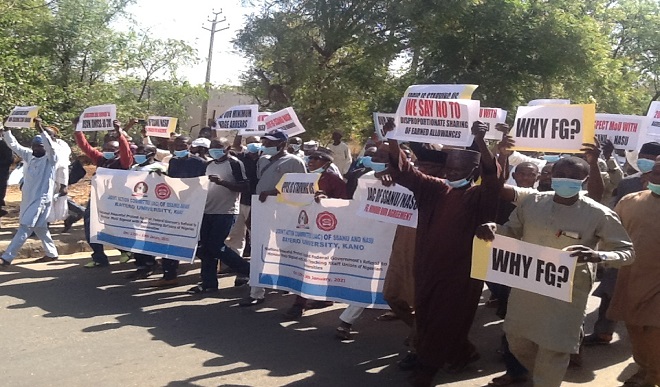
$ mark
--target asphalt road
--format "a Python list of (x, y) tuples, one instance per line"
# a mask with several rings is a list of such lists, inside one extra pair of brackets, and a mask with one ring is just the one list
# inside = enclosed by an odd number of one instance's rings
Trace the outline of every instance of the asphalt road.
[[(87, 262), (88, 253), (63, 256), (60, 261), (47, 264), (16, 265), (0, 273), (0, 386), (338, 386), (342, 387), (405, 386), (406, 373), (398, 370), (395, 363), (405, 349), (402, 343), (408, 331), (402, 322), (379, 322), (374, 320), (382, 311), (368, 310), (355, 325), (355, 340), (341, 342), (333, 337), (339, 314), (345, 306), (341, 305), (308, 313), (298, 322), (285, 322), (281, 315), (293, 301), (293, 296), (276, 293), (269, 294), (265, 303), (254, 309), (236, 307), (237, 301), (248, 293), (248, 287), (233, 288), (233, 277), (222, 278), (220, 292), (204, 297), (186, 295), (185, 290), (197, 283), (199, 266), (181, 265), (188, 272), (182, 276), (180, 286), (168, 289), (150, 288), (151, 279), (132, 282), (123, 277), (134, 269), (132, 263), (119, 265), (115, 260), (109, 269), (83, 269), (81, 264)], [(502, 326), (491, 309), (480, 306), (471, 336), (481, 354), (481, 359), (460, 375), (439, 374), (436, 383), (451, 386), (482, 386), (503, 371), (504, 366), (497, 352)], [(630, 355), (630, 347), (625, 336), (608, 346), (586, 349), (583, 369), (568, 371), (564, 386), (618, 386), (635, 371)], [(592, 327), (595, 314), (590, 314), (586, 330)], [(592, 297), (589, 309), (595, 310), (598, 300)]]

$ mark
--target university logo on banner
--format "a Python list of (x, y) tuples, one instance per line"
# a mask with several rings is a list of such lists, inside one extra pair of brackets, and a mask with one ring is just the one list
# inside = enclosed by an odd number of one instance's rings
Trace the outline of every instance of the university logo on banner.
[(234, 130), (241, 131), (251, 129), (256, 130), (258, 127), (258, 105), (239, 105), (231, 108), (218, 117), (216, 119), (216, 125), (214, 129), (220, 131), (230, 131)]
[(299, 120), (293, 108), (288, 107), (277, 112), (270, 114), (265, 120), (266, 132), (268, 133), (276, 130), (280, 130), (286, 133), (290, 137), (303, 133), (305, 130)]
[(4, 121), (4, 126), (8, 128), (29, 128), (34, 127), (34, 118), (38, 117), (39, 106), (28, 106), (24, 107), (16, 106), (10, 113), (5, 122)]
[(594, 143), (595, 105), (589, 104), (587, 105), (557, 105), (523, 106), (518, 107), (514, 126), (511, 132), (516, 144), (514, 150), (533, 151), (578, 153), (582, 147), (582, 143)]
[(360, 204), (357, 215), (364, 218), (415, 228), (417, 227), (418, 215), (418, 206), (415, 198), (412, 192), (406, 188), (398, 184), (387, 187), (382, 184), (380, 180), (376, 179), (366, 179), (362, 178), (358, 180), (358, 187), (355, 194), (355, 198)]
[(171, 133), (173, 133), (176, 129), (178, 119), (171, 117), (153, 116), (149, 116), (146, 123), (145, 128), (146, 134), (149, 136), (165, 138), (169, 138)]
[(475, 237), (473, 243), (473, 248), (471, 277), (477, 279), (496, 283), (542, 295), (568, 302), (572, 301), (573, 282), (577, 261), (577, 257), (571, 257), (569, 252), (552, 248), (536, 245), (500, 235), (496, 235), (494, 242), (487, 242)]
[(320, 178), (321, 174), (317, 173), (288, 173), (283, 175), (283, 176), (276, 186), (279, 193), (277, 197), (279, 202), (299, 206), (309, 205), (314, 201), (315, 195), (319, 190), (318, 182)]
[(500, 132), (495, 129), (496, 125), (501, 123), (505, 123), (508, 111), (498, 108), (493, 108), (481, 107), (479, 114), (479, 121), (484, 122), (488, 126), (488, 130), (486, 134), (485, 138), (491, 140), (502, 140), (502, 132)]
[(382, 288), (389, 261), (396, 225), (354, 216), (359, 206), (355, 201), (322, 198), (321, 202), (302, 207), (288, 205), (269, 198), (262, 204), (255, 194), (253, 198), (252, 217), (252, 251), (250, 285), (287, 290), (311, 299), (337, 301), (359, 306), (385, 309), (389, 308), (382, 295)]
[(116, 110), (116, 105), (112, 104), (107, 105), (102, 105), (89, 107), (83, 111), (83, 112), (76, 127), (76, 131), (100, 131), (113, 130), (113, 121), (116, 120), (117, 115)]
[(646, 128), (648, 120), (647, 117), (642, 116), (596, 113), (595, 135), (602, 145), (607, 139), (611, 141), (616, 149), (629, 150), (637, 150), (640, 137)]

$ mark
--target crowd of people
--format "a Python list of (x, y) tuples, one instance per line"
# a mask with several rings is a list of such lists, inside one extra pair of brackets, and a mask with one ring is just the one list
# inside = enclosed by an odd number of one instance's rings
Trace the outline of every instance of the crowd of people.
[[(412, 371), (408, 380), (415, 386), (430, 386), (439, 370), (456, 374), (480, 358), (477, 349), (468, 338), (485, 283), (470, 277), (473, 236), (492, 241), (499, 234), (542, 246), (567, 249), (577, 260), (571, 303), (494, 283), (487, 283), (490, 305), (504, 322), (501, 351), (507, 371), (490, 382), (492, 386), (506, 386), (532, 380), (535, 387), (560, 386), (569, 364), (580, 367), (583, 345), (608, 345), (612, 340), (617, 321), (624, 321), (639, 371), (624, 384), (631, 386), (660, 385), (660, 228), (654, 223), (660, 216), (660, 142), (643, 144), (635, 160), (622, 163), (611, 142), (586, 144), (578, 154), (516, 153), (506, 125), (497, 125), (503, 139), (490, 147), (484, 138), (488, 127), (480, 122), (473, 123), (474, 144), (467, 150), (371, 138), (355, 158), (339, 131), (332, 134), (332, 142), (323, 147), (316, 140), (304, 141), (278, 130), (263, 135), (226, 139), (210, 128), (203, 128), (195, 139), (182, 135), (151, 139), (143, 130), (142, 142), (134, 143), (126, 132), (138, 122), (132, 119), (123, 129), (117, 120), (98, 150), (89, 143), (84, 132), (75, 132), (76, 147), (98, 168), (147, 171), (175, 178), (207, 177), (210, 183), (201, 228), (197, 256), (201, 262), (201, 281), (187, 292), (201, 295), (218, 291), (218, 270), (236, 272), (235, 286), (245, 285), (249, 280), (251, 201), (254, 194), (261, 202), (279, 194), (276, 186), (286, 173), (320, 173), (318, 197), (359, 199), (358, 179), (379, 179), (383, 185), (400, 184), (414, 193), (420, 217), (416, 228), (397, 226), (382, 294), (392, 309), (378, 319), (402, 321), (411, 328), (405, 344), (410, 348), (398, 363), (401, 370)], [(39, 133), (28, 147), (19, 144), (9, 129), (4, 129), (0, 150), (9, 149), (24, 161), (24, 172), (18, 230), (0, 259), (0, 268), (8, 268), (26, 239), (33, 233), (44, 243), (45, 256), (36, 262), (57, 261), (58, 253), (48, 228), (55, 199), (67, 197), (67, 186), (81, 178), (70, 166), (71, 148), (58, 137), (59, 129), (34, 120)], [(121, 252), (121, 263), (134, 259), (136, 268), (129, 279), (144, 279), (162, 272), (154, 287), (178, 286), (178, 261), (139, 253)], [(333, 303), (296, 297), (291, 307), (282, 313), (286, 319), (300, 319), (308, 309), (325, 308)], [(335, 335), (347, 340), (363, 308), (349, 305), (342, 314)], [(63, 220), (66, 229), (83, 217), (88, 244), (90, 235), (90, 205), (83, 208), (69, 199), (69, 214)], [(584, 327), (587, 302), (597, 275), (602, 280), (594, 294), (602, 299), (595, 327)], [(83, 266), (93, 270), (110, 265), (103, 244), (91, 243), (91, 260)], [(248, 307), (264, 303), (267, 289), (253, 285), (239, 305)], [(7, 171), (1, 169), (0, 184), (6, 184)], [(385, 133), (394, 128), (394, 121), (385, 124)]]

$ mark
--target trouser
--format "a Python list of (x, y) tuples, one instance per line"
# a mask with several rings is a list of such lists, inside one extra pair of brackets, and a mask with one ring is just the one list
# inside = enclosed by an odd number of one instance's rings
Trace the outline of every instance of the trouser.
[(84, 217), (87, 210), (86, 208), (76, 203), (69, 197), (67, 197), (68, 210), (71, 215), (70, 216), (72, 220), (76, 221)]
[(142, 269), (153, 268), (156, 264), (156, 260), (154, 256), (140, 253), (134, 253), (133, 255), (137, 269)]
[(250, 290), (250, 297), (254, 299), (261, 299), (265, 298), (265, 294), (266, 292), (265, 288), (261, 287), (252, 286)]
[(506, 368), (506, 374), (511, 376), (515, 378), (526, 375), (528, 371), (516, 358), (511, 351), (509, 345), (506, 335), (502, 335), (502, 340), (503, 358)]
[(7, 182), (10, 174), (9, 172), (10, 166), (10, 164), (6, 165), (0, 165), (0, 207), (4, 207), (6, 204), (4, 199), (5, 199), (7, 187)]
[(218, 289), (217, 270), (217, 261), (218, 259), (240, 275), (249, 276), (250, 268), (249, 262), (245, 260), (233, 250), (229, 248), (225, 245), (225, 241), (235, 221), (235, 215), (227, 214), (204, 214), (202, 221), (200, 233), (201, 251), (200, 257), (202, 262), (201, 267), (201, 271), (202, 287)]
[(93, 260), (95, 262), (102, 265), (108, 265), (109, 263), (108, 258), (104, 251), (104, 245), (97, 243), (90, 243), (90, 206), (89, 201), (84, 212), (84, 227), (86, 240), (93, 251), (91, 257)]
[(9, 245), (2, 256), (3, 260), (9, 263), (15, 258), (19, 250), (23, 245), (29, 236), (34, 232), (42, 242), (46, 256), (55, 258), (59, 256), (55, 244), (47, 227), (30, 227), (26, 225), (19, 225), (17, 230)]
[(364, 307), (357, 306), (353, 305), (349, 305), (342, 313), (339, 318), (343, 322), (348, 324), (353, 325), (357, 319), (358, 319), (365, 309)]
[(225, 243), (226, 246), (235, 251), (240, 255), (242, 255), (246, 246), (246, 230), (247, 232), (246, 222), (252, 206), (240, 204), (240, 211), (237, 216)]
[(533, 383), (534, 387), (560, 387), (567, 369), (570, 359), (570, 353), (558, 352), (545, 348), (539, 346), (535, 343), (525, 338), (509, 334), (507, 337), (510, 349), (518, 361), (532, 373)]
[(611, 320), (606, 317), (606, 314), (610, 304), (611, 299), (608, 295), (603, 295), (598, 309), (598, 318), (594, 325), (594, 334), (601, 335), (611, 335), (614, 333), (616, 326), (616, 321)]
[(642, 369), (646, 370), (646, 376), (645, 383), (652, 385), (660, 385), (660, 327), (648, 326), (642, 326), (625, 324), (632, 344), (633, 359), (639, 364)]
[(178, 278), (178, 272), (179, 262), (180, 261), (166, 258), (164, 258), (161, 260), (163, 272), (163, 279), (168, 280), (172, 280)]

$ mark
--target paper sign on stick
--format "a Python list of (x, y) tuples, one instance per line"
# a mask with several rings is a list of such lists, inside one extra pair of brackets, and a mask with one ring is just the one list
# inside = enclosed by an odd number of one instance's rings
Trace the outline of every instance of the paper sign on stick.
[(374, 124), (375, 128), (375, 132), (378, 137), (379, 141), (383, 141), (387, 138), (383, 128), (386, 122), (390, 119), (395, 120), (395, 114), (391, 113), (382, 113), (374, 112), (373, 115)]
[(175, 132), (178, 119), (171, 117), (153, 116), (149, 116), (147, 120), (147, 124), (145, 126), (146, 135), (156, 137), (169, 138), (171, 133)]
[(647, 117), (642, 116), (596, 113), (595, 134), (601, 144), (608, 140), (612, 141), (615, 149), (632, 150), (636, 150), (638, 146), (638, 141), (643, 130), (646, 126), (648, 121)]
[(491, 140), (502, 140), (502, 133), (496, 130), (495, 126), (500, 123), (505, 123), (508, 112), (505, 110), (498, 108), (492, 108), (480, 107), (479, 120), (488, 125), (489, 128), (486, 134), (485, 138)]
[(409, 86), (404, 94), (404, 98), (441, 99), (471, 99), (473, 93), (478, 87), (478, 85), (462, 84), (424, 84), (422, 85), (413, 85)]
[(293, 108), (288, 107), (268, 116), (265, 120), (266, 130), (267, 133), (279, 129), (286, 133), (290, 137), (305, 132), (305, 130), (299, 120)]
[(257, 119), (258, 115), (258, 105), (239, 105), (231, 108), (225, 112), (216, 119), (216, 125), (214, 129), (220, 131), (225, 131), (253, 129), (257, 129), (258, 127)]
[(486, 242), (475, 237), (473, 243), (473, 248), (471, 277), (473, 278), (505, 285), (510, 287), (524, 290), (568, 302), (572, 302), (572, 290), (577, 258), (570, 256), (570, 252), (533, 244), (500, 235), (496, 235), (494, 242)]
[(321, 174), (317, 173), (285, 173), (276, 186), (279, 193), (277, 196), (279, 202), (300, 206), (308, 205), (314, 202), (314, 195), (319, 189), (318, 182), (320, 178)]
[(239, 135), (244, 136), (253, 136), (262, 135), (266, 133), (266, 129), (265, 122), (266, 118), (273, 113), (267, 112), (258, 112), (257, 119), (257, 128), (252, 128), (242, 129), (239, 131)]
[(516, 144), (514, 150), (533, 151), (578, 153), (584, 143), (594, 143), (595, 105), (588, 105), (559, 105), (525, 106), (518, 107), (514, 127), (511, 132)]
[(417, 227), (418, 213), (418, 205), (412, 192), (399, 184), (388, 187), (384, 186), (378, 179), (358, 179), (358, 187), (354, 197), (359, 198), (360, 205), (357, 215), (364, 218), (415, 228)]
[(102, 105), (89, 107), (83, 111), (75, 131), (96, 131), (113, 130), (113, 121), (116, 120), (116, 105), (112, 104), (107, 105)]
[(569, 104), (571, 103), (569, 99), (535, 99), (537, 100), (532, 100), (528, 102), (528, 106), (553, 105), (562, 104)]
[(24, 107), (16, 106), (11, 112), (5, 121), (4, 126), (10, 128), (30, 128), (34, 126), (34, 118), (38, 117), (39, 106), (30, 106)]

